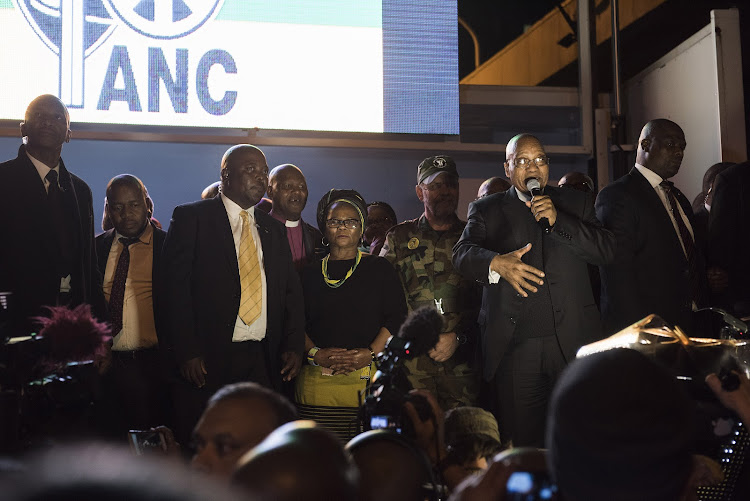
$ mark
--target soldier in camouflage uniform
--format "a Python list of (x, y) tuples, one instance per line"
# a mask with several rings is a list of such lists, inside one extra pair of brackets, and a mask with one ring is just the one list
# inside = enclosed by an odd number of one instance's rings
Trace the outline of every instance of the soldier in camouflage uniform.
[(389, 231), (380, 255), (388, 259), (398, 272), (410, 311), (426, 305), (434, 306), (443, 316), (444, 328), (437, 345), (428, 353), (405, 363), (405, 369), (412, 385), (416, 388), (430, 390), (444, 409), (475, 404), (479, 388), (478, 371), (473, 367), (475, 359), (476, 323), (480, 299), (478, 286), (462, 277), (452, 266), (452, 248), (461, 235), (466, 223), (456, 216), (458, 200), (458, 175), (453, 158), (441, 155), (425, 159), (418, 168), (416, 192), (426, 211), (419, 218), (398, 224)]

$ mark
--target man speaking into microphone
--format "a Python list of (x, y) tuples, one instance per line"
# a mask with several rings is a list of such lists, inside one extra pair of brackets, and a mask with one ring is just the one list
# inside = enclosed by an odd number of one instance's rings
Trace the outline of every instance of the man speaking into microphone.
[(467, 225), (453, 250), (453, 262), (456, 269), (465, 276), (485, 284), (479, 320), (482, 338), (483, 376), (493, 387), (495, 411), (504, 441), (512, 440), (514, 446), (543, 447), (548, 398), (559, 375), (567, 363), (573, 359), (579, 347), (600, 338), (600, 319), (590, 286), (587, 264), (600, 265), (610, 262), (614, 257), (615, 235), (602, 227), (595, 215), (593, 194), (548, 186), (549, 160), (540, 141), (532, 135), (520, 134), (509, 140), (506, 149), (505, 173), (512, 185), (509, 190), (484, 197), (470, 204)]

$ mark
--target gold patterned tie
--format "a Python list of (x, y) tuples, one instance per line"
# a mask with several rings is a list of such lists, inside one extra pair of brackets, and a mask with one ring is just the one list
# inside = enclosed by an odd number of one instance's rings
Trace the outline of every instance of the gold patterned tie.
[(257, 250), (250, 226), (249, 215), (245, 210), (240, 213), (242, 220), (242, 230), (239, 249), (238, 261), (240, 277), (241, 293), (239, 312), (239, 316), (246, 325), (250, 325), (261, 315), (262, 299), (262, 286), (260, 269)]

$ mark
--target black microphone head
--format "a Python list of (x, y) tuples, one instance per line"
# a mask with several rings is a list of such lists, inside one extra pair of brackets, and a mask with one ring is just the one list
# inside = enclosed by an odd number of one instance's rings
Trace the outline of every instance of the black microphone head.
[(541, 185), (538, 179), (533, 177), (526, 180), (525, 184), (529, 192), (533, 192), (535, 190), (541, 190)]
[(399, 330), (398, 337), (411, 342), (410, 349), (413, 356), (418, 356), (426, 353), (436, 345), (439, 340), (439, 336), (443, 328), (443, 320), (441, 315), (434, 307), (428, 306), (424, 306), (410, 313)]

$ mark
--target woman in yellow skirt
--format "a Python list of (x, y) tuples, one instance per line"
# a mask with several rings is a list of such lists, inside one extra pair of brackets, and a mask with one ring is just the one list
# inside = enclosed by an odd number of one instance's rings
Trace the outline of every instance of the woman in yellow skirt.
[(306, 339), (307, 361), (296, 381), (295, 398), (302, 419), (312, 419), (337, 434), (343, 441), (347, 441), (361, 431), (356, 417), (361, 395), (374, 371), (373, 357), (382, 350), (389, 336), (396, 333), (406, 314), (406, 305), (402, 288), (396, 272), (386, 259), (362, 253), (358, 248), (366, 222), (366, 203), (355, 190), (334, 190), (328, 192), (318, 204), (317, 221), (329, 248), (329, 254), (321, 261), (311, 263), (302, 273), (306, 315)]

